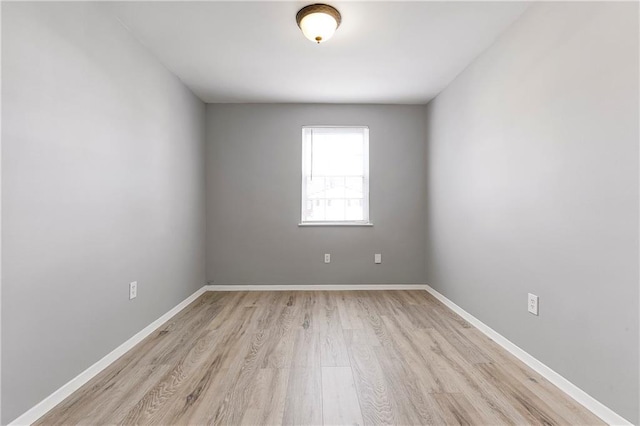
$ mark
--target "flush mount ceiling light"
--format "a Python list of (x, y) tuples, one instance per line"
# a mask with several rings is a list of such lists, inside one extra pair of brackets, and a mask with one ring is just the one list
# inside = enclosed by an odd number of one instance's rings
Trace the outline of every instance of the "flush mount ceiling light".
[(337, 9), (325, 4), (313, 4), (303, 8), (296, 14), (296, 21), (306, 38), (318, 44), (327, 40), (332, 37), (334, 33), (341, 23), (341, 16)]

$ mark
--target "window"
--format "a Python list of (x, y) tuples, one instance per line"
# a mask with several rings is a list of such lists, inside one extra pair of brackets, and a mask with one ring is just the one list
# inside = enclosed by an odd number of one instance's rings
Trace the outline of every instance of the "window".
[(369, 172), (368, 143), (369, 129), (365, 127), (319, 127), (305, 126), (302, 130), (302, 192), (301, 225), (309, 224), (326, 225), (369, 225)]

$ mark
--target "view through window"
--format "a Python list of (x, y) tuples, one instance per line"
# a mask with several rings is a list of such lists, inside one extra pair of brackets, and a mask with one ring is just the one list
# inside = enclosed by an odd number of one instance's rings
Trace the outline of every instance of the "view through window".
[(302, 223), (369, 223), (369, 184), (368, 141), (369, 131), (367, 127), (318, 127), (304, 126), (303, 132), (302, 197)]

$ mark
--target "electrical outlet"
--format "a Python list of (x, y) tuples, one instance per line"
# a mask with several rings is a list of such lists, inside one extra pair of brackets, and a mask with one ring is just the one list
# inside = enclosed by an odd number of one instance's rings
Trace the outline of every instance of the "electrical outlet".
[(539, 297), (533, 294), (529, 293), (528, 294), (528, 312), (529, 312), (535, 315), (539, 315), (539, 311), (538, 307)]
[(324, 255), (324, 263), (330, 263), (331, 259), (331, 255), (327, 253), (325, 254)]
[(374, 263), (379, 264), (381, 264), (381, 254), (374, 254)]
[(136, 281), (129, 283), (129, 298), (130, 300), (136, 298), (137, 296), (137, 281)]

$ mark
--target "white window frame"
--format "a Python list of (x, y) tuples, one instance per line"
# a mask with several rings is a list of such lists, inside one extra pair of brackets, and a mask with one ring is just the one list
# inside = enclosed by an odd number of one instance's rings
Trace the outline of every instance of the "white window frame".
[[(302, 149), (301, 186), (300, 221), (299, 226), (373, 226), (370, 220), (370, 199), (369, 188), (370, 184), (369, 173), (369, 130), (368, 126), (356, 125), (349, 126), (331, 125), (306, 125), (302, 127)], [(310, 130), (321, 128), (336, 128), (334, 129), (348, 128), (363, 129), (364, 139), (363, 172), (364, 170), (363, 183), (363, 220), (325, 221), (304, 221), (304, 214), (307, 198), (306, 200), (307, 177), (311, 174), (309, 173), (311, 156), (311, 143)]]

